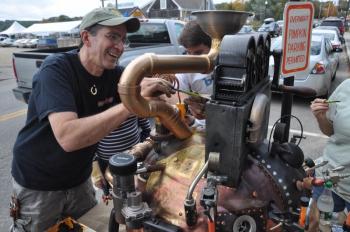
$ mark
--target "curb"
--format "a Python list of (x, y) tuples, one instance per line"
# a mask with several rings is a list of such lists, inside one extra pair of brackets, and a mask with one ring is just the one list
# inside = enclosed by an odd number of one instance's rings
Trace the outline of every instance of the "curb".
[(345, 44), (344, 44), (347, 54), (347, 58), (349, 64), (350, 62), (350, 57), (349, 59), (350, 51), (350, 32), (345, 32), (344, 34)]

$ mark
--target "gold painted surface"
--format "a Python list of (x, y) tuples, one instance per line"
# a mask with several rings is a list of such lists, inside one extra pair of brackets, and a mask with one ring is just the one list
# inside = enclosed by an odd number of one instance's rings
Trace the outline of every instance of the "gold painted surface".
[[(180, 226), (184, 226), (185, 222), (184, 209), (184, 202), (188, 189), (196, 175), (204, 165), (205, 159), (205, 147), (203, 143), (199, 144), (190, 144), (195, 141), (199, 143), (200, 139), (196, 136), (192, 136), (194, 137), (191, 142), (187, 141), (190, 145), (177, 151), (166, 158), (158, 162), (166, 165), (164, 172), (155, 172), (151, 174), (147, 182), (146, 192), (151, 193), (152, 197), (151, 206), (155, 213), (171, 223)], [(194, 199), (198, 200), (200, 191), (203, 184), (203, 180), (196, 188), (193, 194)]]

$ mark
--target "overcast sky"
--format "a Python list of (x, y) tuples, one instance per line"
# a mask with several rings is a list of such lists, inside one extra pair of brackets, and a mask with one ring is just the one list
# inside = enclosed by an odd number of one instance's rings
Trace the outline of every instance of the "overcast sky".
[[(40, 20), (61, 15), (66, 15), (70, 17), (81, 16), (85, 15), (88, 12), (93, 9), (101, 6), (101, 0), (0, 0), (0, 21), (9, 20)], [(133, 2), (135, 6), (143, 6), (151, 0), (118, 0), (118, 3)], [(231, 0), (214, 0), (214, 3), (229, 2)], [(105, 0), (105, 6), (109, 3), (115, 4), (115, 0)]]

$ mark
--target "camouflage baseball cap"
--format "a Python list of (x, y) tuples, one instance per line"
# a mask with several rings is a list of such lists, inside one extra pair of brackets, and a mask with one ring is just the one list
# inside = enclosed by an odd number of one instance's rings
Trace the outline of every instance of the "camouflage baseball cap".
[(111, 7), (107, 7), (105, 8), (97, 8), (93, 10), (84, 16), (81, 23), (79, 28), (80, 30), (81, 31), (93, 25), (98, 24), (106, 26), (115, 26), (123, 24), (125, 24), (127, 29), (127, 32), (135, 32), (139, 29), (140, 25), (140, 23), (138, 19), (133, 17), (125, 17), (116, 9)]

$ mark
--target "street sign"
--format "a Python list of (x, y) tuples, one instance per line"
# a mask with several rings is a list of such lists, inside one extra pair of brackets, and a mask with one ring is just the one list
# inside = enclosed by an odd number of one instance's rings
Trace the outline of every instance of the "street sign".
[(311, 34), (314, 11), (313, 4), (309, 2), (288, 2), (285, 7), (284, 11), (283, 44), (282, 69), (282, 75), (292, 75), (298, 72), (304, 71), (308, 67), (309, 63), (310, 49)]

